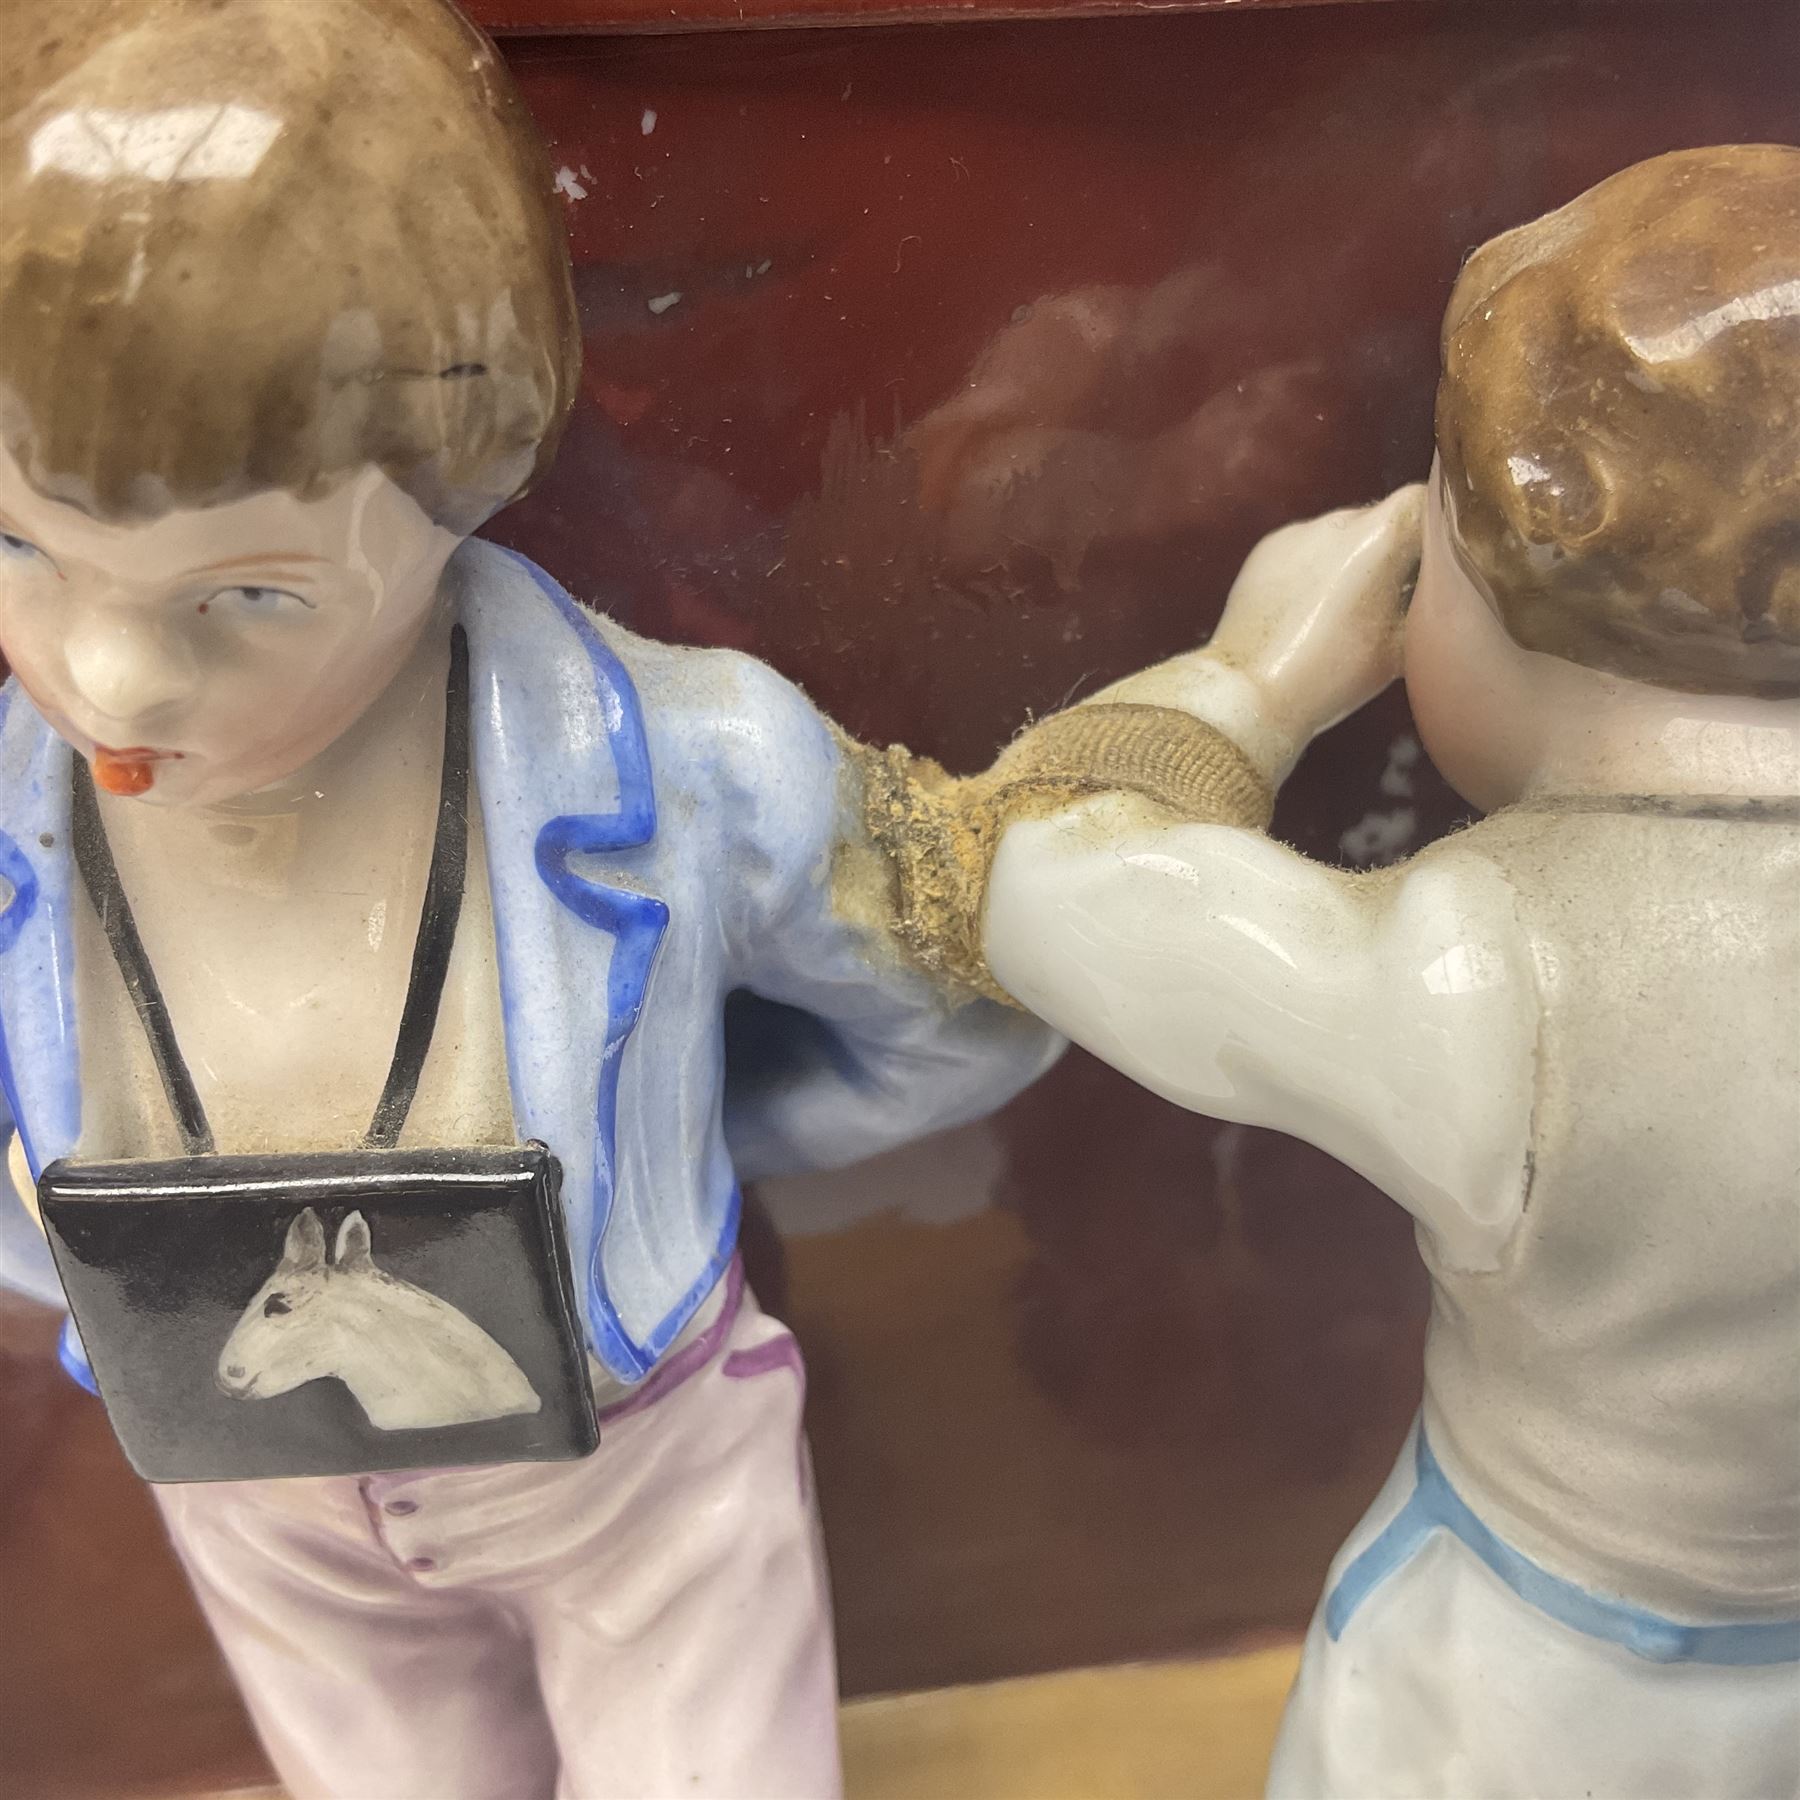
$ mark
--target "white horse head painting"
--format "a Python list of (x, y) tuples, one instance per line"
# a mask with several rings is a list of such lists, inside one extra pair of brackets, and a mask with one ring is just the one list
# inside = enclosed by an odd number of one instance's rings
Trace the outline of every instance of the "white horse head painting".
[(361, 1212), (349, 1213), (338, 1230), (334, 1258), (327, 1260), (325, 1231), (310, 1206), (290, 1222), (280, 1262), (249, 1303), (220, 1355), (216, 1377), (225, 1393), (241, 1399), (270, 1398), (317, 1379), (334, 1378), (344, 1381), (372, 1425), (384, 1431), (459, 1425), (541, 1410), (541, 1399), (509, 1353), (466, 1315), (428, 1292), (379, 1269), (373, 1260), (370, 1229)]

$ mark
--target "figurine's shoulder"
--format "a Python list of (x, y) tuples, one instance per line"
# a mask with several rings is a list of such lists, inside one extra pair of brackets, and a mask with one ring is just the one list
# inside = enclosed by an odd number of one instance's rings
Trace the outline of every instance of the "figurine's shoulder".
[(1463, 949), (1483, 955), (1509, 955), (1522, 940), (1513, 861), (1483, 820), (1452, 832), (1393, 865), (1351, 878), (1383, 923), (1387, 942), (1410, 964)]
[(1521, 889), (1671, 890), (1722, 882), (1725, 871), (1766, 867), (1789, 873), (1800, 853), (1800, 802), (1601, 794), (1520, 802), (1491, 814), (1420, 854), (1442, 860), (1480, 859), (1500, 869)]
[(746, 776), (792, 774), (833, 754), (831, 734), (820, 713), (797, 686), (760, 659), (737, 650), (672, 645), (645, 639), (605, 619), (599, 628), (631, 673), (652, 732), (666, 741), (683, 743), (697, 757)]
[(734, 889), (747, 900), (757, 895), (788, 894), (814, 872), (854, 811), (844, 790), (844, 767), (837, 736), (801, 690), (765, 663), (739, 651), (655, 643), (603, 620), (601, 628), (637, 682), (662, 816), (682, 843), (713, 845)]
[(840, 759), (836, 737), (821, 715), (799, 688), (761, 660), (736, 650), (672, 645), (646, 639), (603, 617), (595, 625), (629, 673), (636, 690), (659, 791), (671, 805), (685, 795), (711, 809), (716, 820), (757, 836), (817, 834), (825, 814), (835, 811)]
[(1420, 903), (1436, 898), (1466, 929), (1478, 916), (1497, 920), (1510, 911), (1512, 939), (1529, 946), (1535, 961), (1562, 969), (1559, 982), (1566, 991), (1572, 969), (1623, 968), (1635, 982), (1645, 961), (1699, 957), (1707, 966), (1792, 964), (1800, 938), (1800, 924), (1784, 930), (1781, 922), (1800, 920), (1800, 820), (1789, 803), (1683, 801), (1631, 796), (1597, 796), (1512, 805), (1429, 847), (1409, 863), (1408, 889)]
[(540, 715), (543, 695), (591, 693), (597, 677), (609, 690), (600, 712), (610, 732), (623, 716), (645, 745), (659, 798), (667, 807), (690, 795), (697, 802), (728, 803), (724, 816), (765, 836), (772, 831), (816, 832), (825, 813), (835, 809), (840, 758), (836, 735), (800, 689), (757, 658), (734, 650), (669, 645), (637, 634), (593, 605), (581, 603), (526, 558), (487, 544), (470, 543), (457, 556), (458, 606), (490, 660), (508, 664), (508, 690), (526, 698)]

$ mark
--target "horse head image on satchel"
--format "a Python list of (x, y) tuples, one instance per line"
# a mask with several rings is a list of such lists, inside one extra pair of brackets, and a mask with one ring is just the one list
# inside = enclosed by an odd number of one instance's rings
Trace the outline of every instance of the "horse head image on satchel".
[(543, 1145), (415, 1149), (398, 1147), (433, 1037), (461, 909), (467, 862), (470, 765), (467, 643), (459, 627), (452, 640), (440, 801), (419, 929), (389, 1076), (360, 1148), (339, 1152), (220, 1155), (107, 843), (87, 764), (75, 760), (72, 820), (77, 864), (148, 1042), (186, 1154), (173, 1160), (60, 1160), (39, 1181), (40, 1210), (90, 1363), (116, 1432), (139, 1473), (160, 1482), (353, 1473), (582, 1457), (598, 1444), (598, 1429), (565, 1238), (558, 1164)]
[(328, 1261), (324, 1229), (315, 1211), (307, 1206), (288, 1229), (281, 1260), (254, 1296), (220, 1354), (217, 1379), (223, 1391), (239, 1399), (270, 1398), (316, 1380), (339, 1378), (375, 1427), (388, 1431), (470, 1423), (540, 1410), (542, 1401), (517, 1364), (491, 1336), (446, 1301), (380, 1269), (373, 1260), (370, 1227), (360, 1212), (351, 1212), (339, 1228), (334, 1253)]

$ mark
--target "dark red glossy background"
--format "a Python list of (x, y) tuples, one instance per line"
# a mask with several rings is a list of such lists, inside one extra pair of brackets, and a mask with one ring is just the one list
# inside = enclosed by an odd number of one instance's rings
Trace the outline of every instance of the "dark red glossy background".
[[(978, 766), (1026, 715), (1204, 635), (1247, 547), (1282, 519), (1372, 497), (1426, 469), (1437, 314), (1466, 251), (1637, 157), (1684, 144), (1800, 136), (1800, 10), (1791, 1), (1455, 6), (1395, 2), (936, 28), (509, 41), (566, 191), (588, 346), (584, 400), (554, 480), (497, 529), (640, 632), (756, 651), (854, 729)], [(1424, 1295), (1406, 1222), (1363, 1184), (1298, 1144), (1186, 1117), (1077, 1056), (996, 1122), (860, 1171), (766, 1191), (748, 1233), (754, 1276), (802, 1333), (849, 1691), (901, 1688), (1090, 1662), (1204, 1651), (1303, 1623), (1332, 1548), (1377, 1484), (1413, 1405)], [(137, 1495), (88, 1402), (9, 1367), (2, 1406), (0, 1767), (25, 1771), (32, 1795), (137, 1792), (161, 1779), (242, 1776), (255, 1760)], [(1397, 696), (1323, 743), (1285, 795), (1277, 828), (1314, 853), (1364, 861), (1444, 831), (1459, 809), (1414, 757)], [(495, 21), (569, 17), (553, 0), (494, 0)], [(589, 24), (630, 21), (629, 8), (580, 6)]]

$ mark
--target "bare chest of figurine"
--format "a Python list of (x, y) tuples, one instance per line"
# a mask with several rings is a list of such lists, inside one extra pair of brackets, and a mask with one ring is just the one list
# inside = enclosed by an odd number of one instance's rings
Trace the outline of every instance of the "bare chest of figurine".
[[(116, 841), (121, 877), (181, 1051), (222, 1152), (341, 1149), (355, 1145), (367, 1128), (392, 1060), (410, 976), (432, 845), (427, 805), (372, 812), (360, 829), (317, 834), (299, 820), (178, 822), (165, 831), (133, 830)], [(499, 1143), (512, 1137), (492, 918), (476, 807), (472, 807), (469, 876), (432, 1044), (403, 1143)], [(84, 902), (77, 913), (77, 1003), (83, 1079), (82, 1154), (113, 1157), (178, 1154), (180, 1138), (147, 1039), (97, 916)]]

